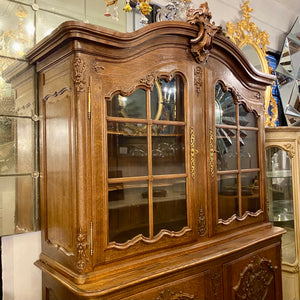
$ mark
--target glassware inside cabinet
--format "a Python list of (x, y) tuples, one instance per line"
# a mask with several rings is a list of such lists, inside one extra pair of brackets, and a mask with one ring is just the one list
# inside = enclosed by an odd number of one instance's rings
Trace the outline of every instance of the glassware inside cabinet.
[(294, 263), (296, 258), (295, 238), (294, 215), (293, 187), (292, 168), (292, 162), (286, 151), (278, 147), (271, 147), (266, 150), (267, 162), (267, 196), (270, 222), (277, 226), (284, 228), (287, 232), (282, 238), (282, 261), (288, 263)]

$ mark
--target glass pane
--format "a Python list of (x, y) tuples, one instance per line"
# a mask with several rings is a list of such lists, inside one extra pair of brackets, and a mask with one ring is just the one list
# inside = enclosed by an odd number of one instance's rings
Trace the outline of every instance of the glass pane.
[(4, 117), (0, 117), (0, 137), (1, 135), (0, 144), (0, 174), (28, 173), (32, 172), (34, 168), (34, 124), (31, 119), (16, 118)]
[(258, 168), (258, 154), (257, 147), (258, 143), (257, 140), (257, 136), (258, 132), (257, 131), (245, 130), (241, 130), (240, 133), (240, 154), (241, 168), (243, 169)]
[(243, 173), (241, 177), (242, 189), (242, 214), (243, 214), (247, 211), (251, 212), (255, 212), (259, 210), (260, 208), (260, 198), (259, 177), (259, 173), (257, 172), (252, 172), (250, 173)]
[(232, 129), (222, 128), (216, 128), (216, 135), (217, 157), (217, 169), (218, 171), (229, 170), (236, 170), (237, 168), (237, 155), (236, 134), (236, 130)]
[(166, 229), (172, 231), (180, 231), (183, 227), (187, 226), (187, 218), (186, 195), (186, 186), (185, 177), (180, 179), (158, 180), (153, 181), (153, 209), (154, 235), (158, 234), (162, 229)]
[(239, 107), (239, 124), (242, 126), (253, 127), (257, 127), (257, 118), (254, 113), (248, 112), (246, 110), (243, 105), (240, 104)]
[[(112, 133), (108, 134), (108, 174), (109, 178), (122, 177), (137, 176), (148, 175), (148, 167), (147, 140), (147, 136), (132, 136), (125, 133), (120, 133), (116, 132)], [(126, 123), (115, 123), (109, 122), (109, 128), (114, 125), (115, 126), (126, 126)]]
[(173, 121), (184, 121), (184, 102), (184, 88), (183, 81), (181, 77), (177, 75), (169, 82), (161, 78), (158, 83), (156, 83), (155, 87), (151, 93), (151, 114), (153, 119)]
[(221, 219), (225, 220), (236, 214), (237, 215), (239, 214), (238, 199), (238, 179), (237, 174), (229, 174), (225, 175), (218, 175), (218, 215), (219, 219)]
[(278, 147), (271, 147), (266, 150), (267, 162), (267, 198), (269, 205), (269, 220), (276, 226), (283, 227), (287, 232), (282, 238), (282, 261), (290, 263), (294, 263), (296, 259), (295, 232), (294, 229), (294, 214), (293, 191), (292, 166), (292, 162), (286, 151), (285, 151)]
[[(185, 173), (185, 145), (184, 126), (162, 126), (164, 131), (173, 131), (175, 134), (158, 134), (152, 137), (152, 162), (153, 166), (152, 169), (154, 175), (163, 174), (180, 174)], [(157, 128), (162, 125), (156, 125), (152, 127), (152, 131), (157, 131)]]
[(132, 95), (125, 97), (118, 94), (113, 97), (111, 102), (108, 102), (107, 107), (107, 112), (108, 116), (121, 117), (130, 118), (147, 119), (146, 102), (146, 91), (141, 89), (137, 89)]
[(236, 106), (234, 103), (233, 97), (231, 93), (227, 91), (223, 91), (221, 84), (217, 83), (215, 87), (215, 120), (216, 124), (236, 125)]
[(65, 1), (58, 0), (54, 0), (50, 1), (46, 0), (36, 0), (36, 2), (39, 6), (40, 9), (43, 9), (48, 10), (54, 13), (57, 13), (65, 15), (76, 19), (83, 20), (84, 18), (84, 1), (82, 0), (63, 0)]
[(38, 42), (42, 39), (48, 35), (57, 27), (63, 22), (68, 20), (72, 20), (72, 18), (71, 17), (67, 17), (61, 16), (51, 13), (40, 10), (39, 9), (36, 13), (36, 24), (37, 22), (36, 29), (36, 34), (37, 42)]
[(148, 186), (147, 182), (127, 182), (125, 183), (109, 184), (108, 188), (109, 192), (108, 194), (109, 208), (109, 240), (110, 242), (114, 241), (119, 243), (123, 243), (140, 234), (146, 237), (149, 237), (149, 223)]
[(38, 217), (38, 210), (33, 201), (33, 180), (31, 176), (11, 176), (7, 177), (0, 177), (0, 235), (7, 235), (38, 230), (39, 225), (37, 221)]
[(1, 0), (1, 15), (0, 38), (0, 55), (15, 57), (19, 58), (24, 57), (25, 53), (33, 46), (34, 38), (34, 14), (31, 8), (27, 6), (11, 2), (12, 1)]

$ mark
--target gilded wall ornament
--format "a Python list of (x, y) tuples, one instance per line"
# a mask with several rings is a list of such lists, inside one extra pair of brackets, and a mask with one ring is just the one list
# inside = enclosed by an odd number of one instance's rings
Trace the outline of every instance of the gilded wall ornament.
[[(269, 45), (269, 34), (265, 31), (260, 31), (258, 27), (254, 22), (250, 22), (251, 15), (249, 14), (254, 10), (248, 6), (249, 2), (250, 1), (246, 1), (242, 7), (243, 18), (236, 25), (230, 22), (227, 22), (227, 27), (226, 36), (230, 38), (232, 42), (236, 44), (242, 51), (246, 52), (245, 50), (248, 46), (255, 51), (259, 59), (261, 71), (270, 75), (271, 71), (266, 58), (266, 46)], [(266, 90), (265, 97), (265, 127), (274, 127), (276, 121), (278, 117), (278, 108), (275, 99), (272, 94), (272, 89), (270, 85)], [(254, 98), (261, 99), (261, 95), (256, 94)], [(271, 111), (271, 114), (268, 113)]]

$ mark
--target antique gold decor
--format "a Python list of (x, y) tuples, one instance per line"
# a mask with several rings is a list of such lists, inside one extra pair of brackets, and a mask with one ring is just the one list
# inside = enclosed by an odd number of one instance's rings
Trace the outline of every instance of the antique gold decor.
[[(230, 38), (244, 53), (254, 66), (260, 71), (270, 74), (270, 69), (267, 62), (266, 57), (266, 47), (269, 43), (269, 34), (265, 31), (260, 31), (257, 26), (254, 22), (250, 22), (251, 15), (249, 14), (254, 10), (248, 6), (249, 2), (248, 0), (242, 5), (243, 19), (235, 24), (227, 22), (226, 28), (227, 26), (226, 36)], [(268, 86), (265, 93), (265, 127), (275, 127), (275, 121), (278, 116), (278, 110), (276, 102), (272, 95), (272, 91), (271, 86)], [(268, 113), (271, 112), (271, 115)]]

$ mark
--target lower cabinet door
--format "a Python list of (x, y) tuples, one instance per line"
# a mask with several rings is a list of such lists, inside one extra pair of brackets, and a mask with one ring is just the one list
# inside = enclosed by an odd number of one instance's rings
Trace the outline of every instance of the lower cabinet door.
[(224, 295), (224, 299), (229, 300), (278, 300), (282, 299), (281, 278), (280, 242), (278, 242), (259, 249), (248, 254), (238, 255), (236, 259), (233, 259), (223, 265)]

